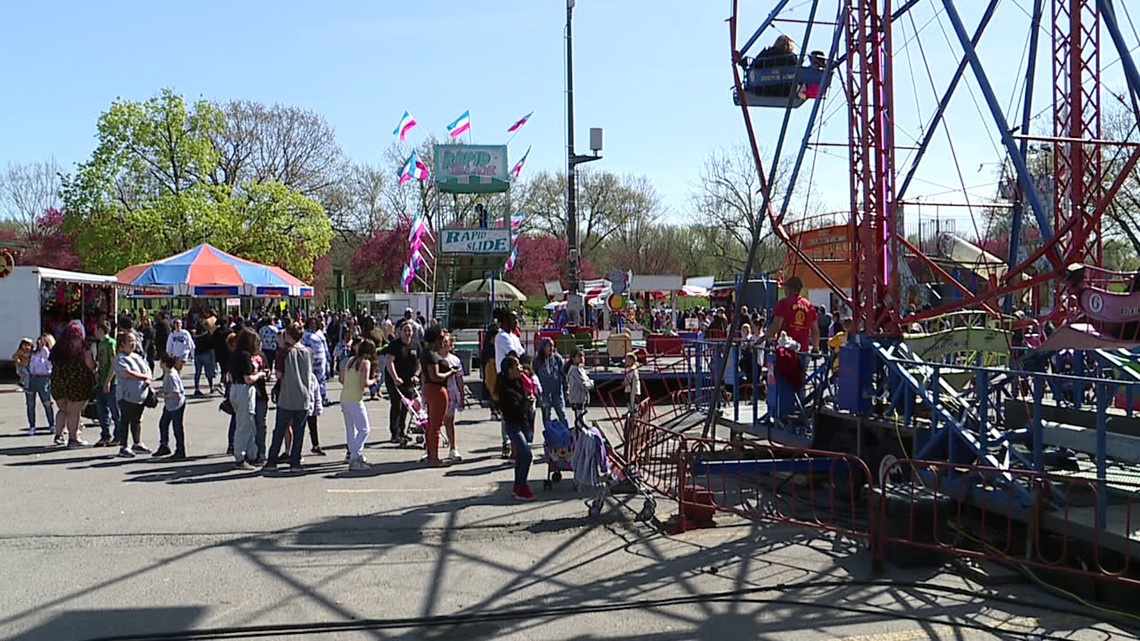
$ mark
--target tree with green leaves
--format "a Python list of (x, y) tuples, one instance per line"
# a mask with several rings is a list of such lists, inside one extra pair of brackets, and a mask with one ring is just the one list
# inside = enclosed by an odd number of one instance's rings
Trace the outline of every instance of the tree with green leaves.
[(278, 265), (303, 279), (311, 276), (314, 261), (328, 252), (333, 230), (319, 202), (278, 180), (247, 177), (231, 181), (214, 180), (222, 171), (223, 156), (216, 140), (227, 130), (226, 113), (206, 100), (189, 103), (169, 89), (145, 102), (118, 100), (98, 119), (97, 146), (90, 159), (64, 180), (65, 230), (77, 236), (77, 248), (87, 269), (108, 273), (136, 263), (162, 258), (205, 242), (254, 261)]

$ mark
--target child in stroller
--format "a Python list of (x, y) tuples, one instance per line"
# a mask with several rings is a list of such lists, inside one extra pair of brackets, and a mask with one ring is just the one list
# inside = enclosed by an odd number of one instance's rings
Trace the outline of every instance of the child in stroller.
[[(401, 438), (400, 447), (408, 447), (414, 437), (416, 446), (424, 446), (427, 429), (429, 421), (426, 402), (420, 392), (413, 389), (409, 395), (409, 390), (401, 390), (401, 399), (408, 411), (409, 420), (406, 432)], [(441, 433), (441, 448), (451, 448), (445, 434)]]

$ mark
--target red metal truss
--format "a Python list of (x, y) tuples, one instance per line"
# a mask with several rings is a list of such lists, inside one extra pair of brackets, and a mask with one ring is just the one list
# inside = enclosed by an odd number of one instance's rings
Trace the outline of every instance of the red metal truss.
[(847, 0), (847, 83), (851, 169), (850, 176), (852, 227), (853, 314), (860, 331), (872, 335), (897, 333), (897, 307), (900, 300), (898, 268), (899, 248), (897, 237), (903, 226), (895, 195), (894, 133), (891, 58), (891, 21), (883, 16), (890, 16), (890, 1)]
[(1100, 216), (1094, 216), (1106, 194), (1103, 184), (1102, 144), (1076, 141), (1102, 141), (1101, 109), (1100, 50), (1099, 44), (1100, 16), (1095, 0), (1054, 0), (1052, 22), (1054, 94), (1053, 157), (1054, 189), (1054, 228), (1060, 231), (1072, 217), (1076, 219), (1067, 235), (1058, 237), (1066, 261), (1101, 265), (1102, 251)]

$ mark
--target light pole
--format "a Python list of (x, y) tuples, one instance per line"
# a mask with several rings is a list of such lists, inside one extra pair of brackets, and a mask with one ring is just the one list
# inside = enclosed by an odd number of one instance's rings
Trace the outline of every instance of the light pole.
[(576, 169), (579, 164), (601, 159), (599, 153), (602, 148), (603, 134), (601, 128), (590, 128), (590, 148), (594, 155), (577, 155), (575, 151), (574, 132), (572, 16), (576, 0), (567, 0), (566, 29), (567, 132), (567, 233), (569, 252), (568, 303), (567, 307), (572, 322), (577, 322), (578, 313), (584, 302), (578, 299), (580, 287), (579, 278), (580, 252), (576, 203)]

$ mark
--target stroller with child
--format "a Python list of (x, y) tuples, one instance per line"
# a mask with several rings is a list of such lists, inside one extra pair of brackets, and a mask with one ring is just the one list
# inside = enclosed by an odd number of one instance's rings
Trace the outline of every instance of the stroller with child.
[[(400, 436), (400, 447), (409, 447), (414, 439), (416, 447), (425, 447), (427, 430), (429, 423), (429, 419), (426, 402), (420, 391), (414, 390), (401, 390), (401, 400), (408, 411), (408, 423), (405, 433)], [(446, 436), (441, 429), (440, 439), (442, 447), (446, 449), (450, 447)]]

